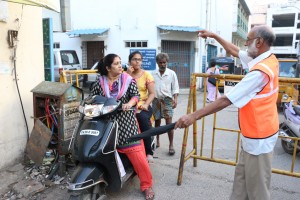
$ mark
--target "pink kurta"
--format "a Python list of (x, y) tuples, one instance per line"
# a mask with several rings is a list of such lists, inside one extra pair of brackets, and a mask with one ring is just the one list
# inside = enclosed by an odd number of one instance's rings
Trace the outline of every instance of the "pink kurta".
[[(207, 100), (212, 101), (214, 101), (216, 96), (216, 86), (212, 85), (214, 84), (209, 83), (207, 79), (206, 78), (207, 86)], [(215, 72), (213, 71), (214, 69), (210, 68), (205, 72), (208, 74), (220, 74), (219, 71), (219, 69), (215, 68)], [(221, 95), (218, 90), (217, 97), (217, 98), (221, 97)]]

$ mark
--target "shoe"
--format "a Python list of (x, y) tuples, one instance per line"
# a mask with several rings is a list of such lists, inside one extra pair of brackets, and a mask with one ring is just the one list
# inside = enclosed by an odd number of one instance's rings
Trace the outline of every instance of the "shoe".
[(169, 155), (174, 155), (175, 153), (175, 152), (174, 148), (169, 148)]
[(154, 163), (154, 159), (152, 155), (148, 154), (147, 157), (148, 163)]
[(160, 142), (157, 142), (156, 145), (156, 149), (160, 147)]
[(155, 194), (151, 187), (147, 189), (146, 189), (143, 191), (145, 195), (145, 199), (148, 200), (153, 200), (155, 195)]
[(210, 101), (209, 99), (206, 99), (206, 103), (210, 103), (214, 101)]

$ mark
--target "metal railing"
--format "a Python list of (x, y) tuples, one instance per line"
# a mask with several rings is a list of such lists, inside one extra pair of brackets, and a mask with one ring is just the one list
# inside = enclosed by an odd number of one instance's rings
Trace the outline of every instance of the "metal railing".
[[(191, 151), (187, 153), (187, 141), (189, 132), (189, 128), (185, 128), (184, 132), (180, 162), (178, 176), (177, 184), (181, 186), (183, 173), (183, 168), (186, 161), (193, 158), (193, 166), (197, 168), (197, 160), (203, 160), (235, 166), (238, 160), (240, 145), (240, 130), (236, 130), (219, 127), (216, 126), (217, 113), (214, 113), (213, 120), (213, 125), (212, 142), (210, 156), (211, 157), (203, 156), (203, 145), (205, 131), (204, 130), (205, 121), (205, 117), (202, 118), (201, 138), (199, 155), (197, 154), (198, 150), (197, 140), (198, 136), (197, 122), (194, 123), (192, 127), (193, 131), (193, 146)], [(216, 131), (223, 131), (234, 132), (238, 134), (237, 137), (235, 156), (235, 161), (224, 159), (216, 158), (214, 157), (215, 141), (215, 135)], [(239, 81), (245, 76), (241, 75), (231, 75), (227, 74), (217, 75), (210, 75), (203, 73), (194, 73), (191, 77), (191, 84), (189, 94), (188, 104), (187, 109), (187, 113), (193, 112), (197, 110), (196, 89), (196, 81), (197, 77), (207, 78), (208, 76), (212, 77), (217, 78), (216, 89), (217, 91), (221, 80), (225, 81)], [(295, 141), (294, 150), (292, 157), (292, 162), (290, 171), (285, 170), (277, 169), (272, 168), (272, 172), (274, 173), (296, 177), (300, 178), (300, 173), (294, 172), (297, 150), (297, 146), (300, 139), (295, 137), (285, 137)], [(300, 78), (283, 78), (279, 77), (279, 84), (283, 83), (300, 84)], [(204, 87), (203, 108), (206, 103), (206, 89), (207, 85), (205, 80), (204, 82)], [(279, 136), (279, 138), (284, 138), (284, 136)]]
[[(74, 73), (75, 77), (76, 85), (78, 88), (80, 84), (79, 83), (79, 75), (90, 74), (96, 74), (97, 70), (63, 70), (60, 74), (60, 82), (67, 83), (73, 83), (73, 79), (72, 76)], [(70, 76), (67, 76), (68, 75)]]

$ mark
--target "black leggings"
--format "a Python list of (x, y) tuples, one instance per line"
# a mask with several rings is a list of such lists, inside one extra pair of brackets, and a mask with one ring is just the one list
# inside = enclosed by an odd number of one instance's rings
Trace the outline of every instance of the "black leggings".
[[(150, 121), (152, 114), (152, 108), (153, 107), (149, 106), (147, 111), (142, 110), (140, 113), (136, 113), (136, 115), (139, 125), (141, 132), (143, 132), (152, 128), (151, 121)], [(152, 140), (151, 142), (151, 137), (147, 137), (149, 138), (145, 138), (144, 140), (146, 155), (153, 155), (153, 152), (151, 146)]]

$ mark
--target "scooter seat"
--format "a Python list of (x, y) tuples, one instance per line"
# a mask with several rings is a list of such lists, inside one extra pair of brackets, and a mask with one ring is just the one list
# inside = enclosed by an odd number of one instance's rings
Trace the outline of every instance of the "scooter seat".
[(297, 115), (300, 115), (300, 106), (298, 105), (297, 105), (293, 107), (294, 110)]

